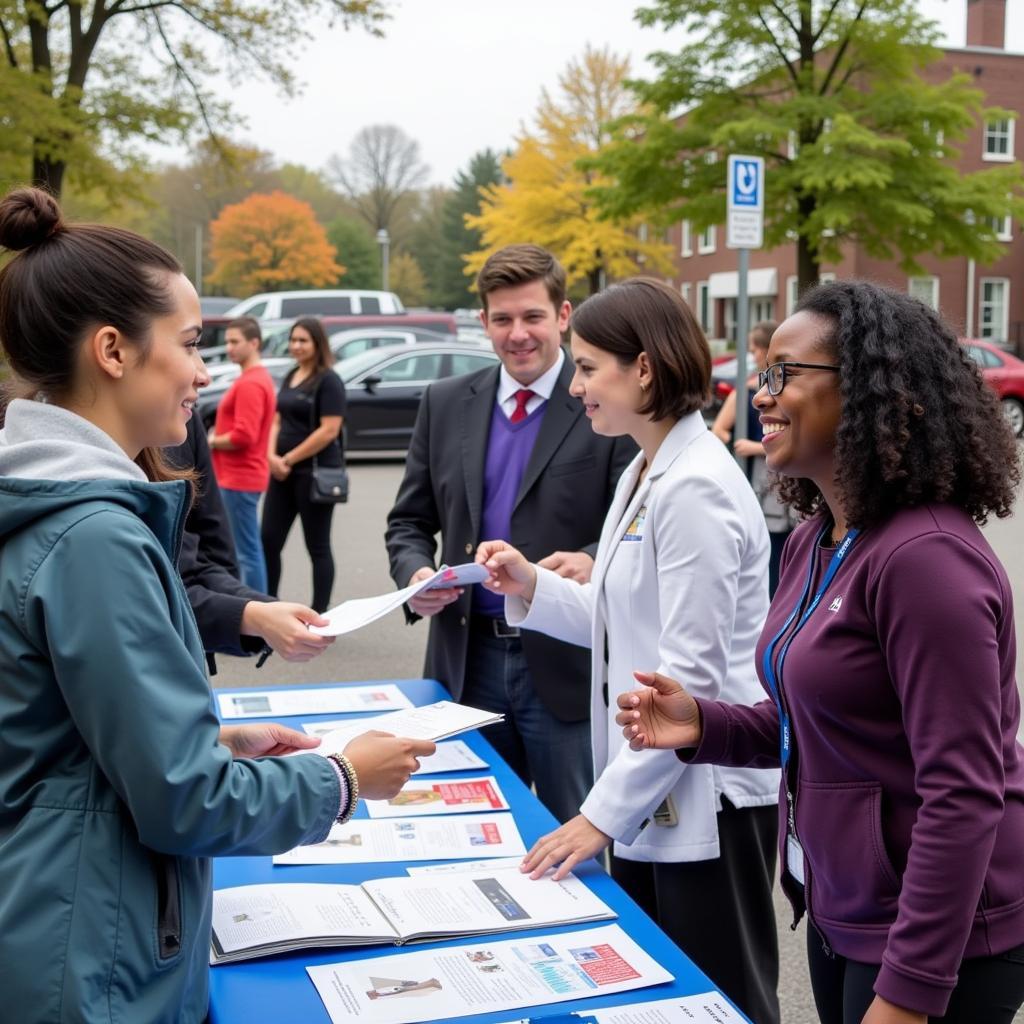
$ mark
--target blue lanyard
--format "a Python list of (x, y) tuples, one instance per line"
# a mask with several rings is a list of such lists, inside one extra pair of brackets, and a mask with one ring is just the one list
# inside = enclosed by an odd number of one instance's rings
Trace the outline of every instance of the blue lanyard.
[[(830, 526), (826, 524), (819, 534), (812, 549), (807, 578), (801, 597), (783, 626), (764, 651), (762, 666), (765, 678), (778, 711), (780, 724), (780, 756), (782, 771), (786, 771), (792, 748), (790, 718), (781, 697), (780, 687), (785, 659), (792, 642), (816, 609), (854, 543), (860, 531), (856, 529), (850, 529), (834, 553), (816, 594), (801, 615), (812, 584), (819, 546)], [(776, 660), (775, 648), (799, 614), (796, 627), (783, 645)]]

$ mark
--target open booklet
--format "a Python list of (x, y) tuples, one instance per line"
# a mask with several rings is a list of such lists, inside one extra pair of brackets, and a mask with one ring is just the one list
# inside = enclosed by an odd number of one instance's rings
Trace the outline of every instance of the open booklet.
[(531, 928), (607, 920), (617, 915), (572, 874), (557, 883), (550, 878), (532, 880), (515, 869), (449, 877), (389, 877), (353, 885), (291, 883), (244, 886), (214, 891), (211, 961), (213, 965), (304, 948), (429, 941)]
[(346, 601), (326, 611), (323, 616), (330, 621), (327, 626), (311, 626), (309, 631), (324, 636), (335, 636), (354, 631), (367, 625), (400, 607), (411, 598), (426, 591), (436, 589), (447, 589), (480, 583), (488, 578), (489, 573), (481, 564), (467, 563), (453, 567), (444, 566), (431, 576), (401, 590), (377, 596)]

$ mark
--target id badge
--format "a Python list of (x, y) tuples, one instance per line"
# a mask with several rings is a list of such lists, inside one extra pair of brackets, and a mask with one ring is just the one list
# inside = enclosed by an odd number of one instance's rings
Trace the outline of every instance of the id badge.
[(804, 870), (804, 856), (802, 848), (795, 834), (788, 833), (786, 844), (786, 867), (792, 877), (801, 885), (805, 885)]
[(652, 819), (655, 825), (661, 827), (675, 827), (678, 823), (678, 816), (671, 794), (665, 798), (665, 799), (653, 812)]

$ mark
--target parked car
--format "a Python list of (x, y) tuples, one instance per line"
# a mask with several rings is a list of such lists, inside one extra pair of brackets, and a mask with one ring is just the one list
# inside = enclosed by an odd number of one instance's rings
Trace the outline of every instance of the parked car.
[(232, 308), (238, 304), (241, 300), (237, 297), (225, 296), (200, 296), (200, 306), (202, 317), (219, 317), (225, 314)]
[(200, 345), (204, 352), (204, 358), (208, 352), (223, 349), (225, 344), (225, 337), (227, 325), (232, 319), (226, 316), (204, 314), (202, 321), (202, 332), (200, 338)]
[(259, 319), (294, 318), (307, 315), (319, 316), (373, 314), (398, 314), (404, 312), (404, 307), (398, 296), (393, 292), (344, 289), (327, 290), (300, 290), (263, 293), (251, 296), (229, 309), (226, 314), (229, 318), (249, 316)]
[(986, 383), (996, 392), (1008, 421), (1017, 437), (1024, 437), (1024, 362), (990, 342), (972, 339), (962, 339), (968, 354), (979, 366)]

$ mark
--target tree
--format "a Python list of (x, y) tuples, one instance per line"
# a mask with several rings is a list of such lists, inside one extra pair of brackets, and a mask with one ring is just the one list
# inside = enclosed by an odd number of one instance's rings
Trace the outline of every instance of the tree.
[(431, 302), (448, 309), (476, 306), (477, 302), (465, 273), (465, 257), (482, 247), (481, 231), (466, 226), (465, 217), (479, 214), (481, 207), (481, 190), (501, 184), (503, 180), (499, 155), (488, 149), (473, 155), (466, 169), (457, 174), (453, 191), (445, 199), (441, 220), (438, 251), (433, 274), (427, 273), (431, 286)]
[(933, 86), (918, 71), (936, 58), (937, 27), (919, 15), (912, 0), (737, 0), (724, 6), (716, 0), (658, 0), (636, 13), (643, 25), (685, 29), (692, 40), (677, 53), (658, 52), (650, 58), (660, 72), (654, 81), (630, 83), (648, 110), (617, 121), (615, 139), (591, 165), (612, 180), (592, 193), (608, 217), (643, 213), (663, 224), (685, 219), (698, 231), (725, 220), (725, 156), (731, 152), (763, 156), (767, 164), (765, 247), (796, 239), (799, 290), (817, 280), (821, 261), (838, 261), (844, 241), (857, 242), (873, 257), (899, 258), (906, 271), (919, 271), (917, 255), (968, 256), (986, 263), (1001, 252), (988, 218), (1024, 214), (1019, 164), (964, 175), (954, 164), (955, 145), (980, 116), (1013, 116), (981, 107), (982, 95), (963, 74)]
[(211, 227), (214, 270), (209, 276), (209, 282), (240, 294), (303, 287), (321, 287), (334, 284), (345, 269), (335, 261), (336, 252), (308, 204), (278, 191), (267, 194), (253, 194), (243, 201), (226, 207)]
[(595, 155), (608, 139), (605, 124), (634, 110), (635, 102), (624, 85), (629, 63), (607, 52), (587, 48), (581, 60), (571, 62), (559, 80), (560, 94), (557, 102), (544, 90), (537, 114), (535, 132), (522, 134), (513, 153), (501, 163), (506, 183), (483, 188), (480, 214), (465, 216), (466, 227), (480, 232), (482, 245), (466, 259), (466, 273), (476, 273), (492, 250), (513, 242), (531, 241), (551, 249), (565, 266), (570, 285), (585, 280), (591, 294), (602, 287), (607, 276), (628, 276), (649, 268), (670, 272), (669, 248), (660, 241), (641, 239), (639, 216), (603, 218), (590, 197), (591, 190), (605, 183), (600, 175), (582, 161)]
[(327, 225), (327, 239), (336, 248), (338, 259), (345, 265), (345, 271), (338, 283), (341, 287), (363, 289), (376, 289), (380, 287), (381, 279), (380, 254), (377, 244), (363, 224), (345, 217), (337, 217)]
[(259, 72), (290, 93), (293, 89), (293, 56), (302, 41), (310, 36), (310, 23), (322, 14), (347, 26), (359, 23), (377, 35), (386, 13), (381, 0), (197, 0), (0, 0), (0, 57), (6, 79), (16, 78), (18, 95), (31, 101), (32, 112), (10, 126), (0, 120), (0, 150), (26, 149), (25, 175), (59, 195), (69, 166), (91, 183), (105, 182), (108, 163), (93, 156), (101, 149), (117, 162), (132, 161), (132, 145), (139, 140), (161, 141), (169, 131), (184, 133), (201, 123), (213, 138), (231, 121), (229, 107), (218, 99), (208, 80), (226, 63), (223, 56), (212, 57), (203, 50), (203, 41), (217, 41), (227, 56), (228, 70), (249, 75)]
[(420, 159), (419, 144), (394, 125), (370, 125), (360, 130), (352, 141), (347, 159), (334, 155), (328, 160), (328, 171), (339, 184), (358, 212), (374, 232), (383, 229), (391, 230), (397, 212), (405, 205), (426, 176), (427, 168)]
[(412, 307), (423, 305), (426, 300), (427, 284), (422, 270), (416, 260), (410, 253), (402, 251), (397, 253), (390, 261), (389, 270), (389, 286), (401, 299), (404, 305)]

